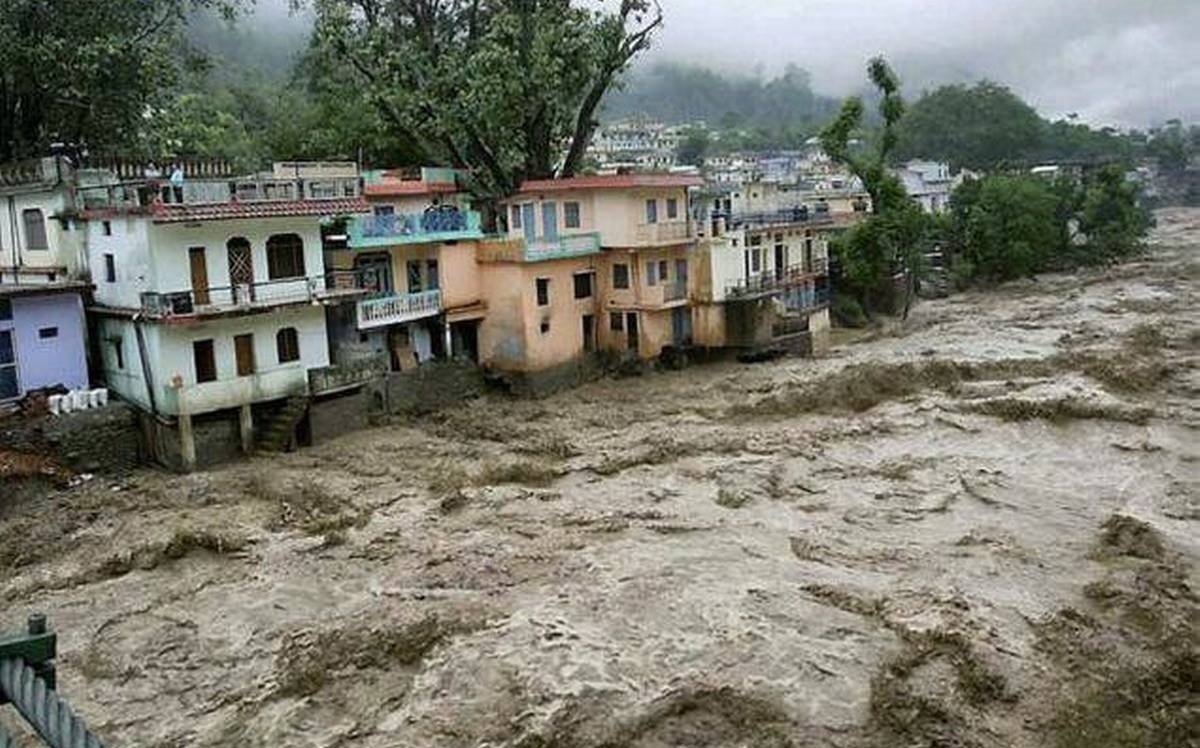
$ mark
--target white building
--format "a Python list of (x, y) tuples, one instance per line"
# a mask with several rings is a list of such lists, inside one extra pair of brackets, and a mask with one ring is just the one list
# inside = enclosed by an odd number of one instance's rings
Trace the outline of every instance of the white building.
[(953, 181), (948, 164), (940, 162), (912, 160), (895, 172), (903, 183), (909, 196), (919, 202), (926, 213), (941, 213), (948, 209), (950, 196), (953, 189)]
[[(330, 366), (325, 306), (357, 300), (363, 292), (325, 272), (320, 225), (324, 217), (367, 212), (357, 178), (331, 177), (320, 180), (186, 180), (181, 195), (154, 183), (108, 184), (79, 190), (81, 214), (86, 223), (87, 260), (92, 272), (101, 364), (108, 386), (123, 398), (140, 406), (171, 431), (178, 429), (178, 465), (195, 466), (198, 457), (192, 419), (202, 416), (239, 423), (242, 449), (254, 447), (256, 414), (271, 418), (289, 398), (308, 398), (310, 373)], [(168, 464), (176, 462), (171, 444), (157, 456)]]

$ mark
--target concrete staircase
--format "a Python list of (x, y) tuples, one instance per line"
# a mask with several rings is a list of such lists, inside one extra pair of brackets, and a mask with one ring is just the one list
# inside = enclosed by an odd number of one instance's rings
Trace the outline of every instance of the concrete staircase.
[(309, 398), (305, 396), (293, 396), (287, 400), (283, 407), (272, 416), (266, 424), (257, 447), (258, 451), (272, 453), (284, 452), (293, 446), (296, 427), (304, 416), (309, 406)]

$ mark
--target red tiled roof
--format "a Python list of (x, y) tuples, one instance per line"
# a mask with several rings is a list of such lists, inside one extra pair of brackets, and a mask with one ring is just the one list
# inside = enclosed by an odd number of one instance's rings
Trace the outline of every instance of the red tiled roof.
[(153, 210), (154, 222), (159, 223), (171, 223), (196, 221), (299, 216), (327, 216), (371, 212), (369, 204), (360, 198), (319, 200), (232, 202), (204, 204), (156, 204)]
[(693, 175), (639, 173), (641, 174), (625, 174), (582, 176), (563, 179), (533, 180), (523, 182), (518, 194), (571, 190), (598, 189), (665, 188), (681, 188), (702, 186), (705, 182), (701, 177)]
[(430, 183), (418, 180), (386, 180), (379, 183), (367, 184), (364, 188), (364, 194), (369, 197), (408, 196), (417, 196), (431, 194), (446, 194), (458, 192), (457, 186), (451, 183), (437, 182)]

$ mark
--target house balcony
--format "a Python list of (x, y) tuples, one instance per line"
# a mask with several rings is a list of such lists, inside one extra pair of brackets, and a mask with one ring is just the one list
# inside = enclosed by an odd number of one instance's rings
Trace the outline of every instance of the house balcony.
[(272, 401), (308, 393), (308, 376), (304, 366), (299, 363), (249, 375), (179, 387), (169, 385), (165, 387), (162, 400), (162, 410), (166, 415), (177, 416), (183, 413), (199, 414), (235, 408), (249, 404)]
[(296, 179), (214, 178), (205, 174), (195, 178), (189, 175), (185, 179), (181, 192), (177, 193), (166, 177), (135, 179), (84, 186), (77, 189), (76, 208), (83, 211), (98, 211), (147, 209), (157, 206), (206, 206), (230, 204), (245, 204), (324, 201), (360, 198), (361, 190), (358, 178), (334, 177), (319, 179)]
[(387, 294), (360, 301), (357, 307), (357, 322), (359, 330), (365, 330), (409, 322), (439, 315), (442, 310), (442, 292), (436, 289), (423, 292), (407, 294)]
[(357, 388), (387, 375), (390, 367), (387, 354), (378, 354), (359, 359), (343, 364), (309, 370), (308, 375), (310, 394), (316, 396), (333, 394)]
[(414, 214), (397, 214), (353, 217), (347, 223), (348, 246), (353, 249), (367, 249), (400, 245), (478, 239), (483, 237), (481, 215), (475, 211), (466, 211), (450, 208)]
[(141, 294), (141, 313), (149, 318), (167, 320), (254, 313), (281, 307), (309, 304), (318, 305), (333, 304), (356, 300), (369, 292), (343, 279), (339, 273), (330, 273), (324, 276), (303, 277), (221, 287), (212, 287), (171, 292), (147, 292)]
[(695, 233), (693, 225), (690, 221), (672, 221), (668, 222), (642, 224), (635, 227), (634, 236), (634, 242), (639, 245), (656, 245), (687, 242), (695, 239)]
[(815, 258), (809, 265), (799, 264), (776, 270), (771, 270), (753, 275), (737, 285), (729, 287), (726, 292), (727, 298), (746, 298), (777, 294), (791, 289), (813, 284), (816, 280), (824, 278), (827, 274), (827, 260), (823, 258)]
[(586, 233), (572, 234), (549, 238), (543, 237), (531, 239), (504, 239), (481, 244), (476, 258), (481, 262), (537, 262), (584, 257), (598, 254), (601, 250), (600, 234), (596, 231)]

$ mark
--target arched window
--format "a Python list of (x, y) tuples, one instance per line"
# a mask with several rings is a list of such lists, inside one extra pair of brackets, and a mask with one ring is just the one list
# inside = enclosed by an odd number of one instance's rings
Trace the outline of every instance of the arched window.
[(266, 245), (268, 265), (268, 276), (270, 280), (297, 278), (305, 278), (304, 251), (302, 238), (295, 234), (272, 235), (267, 241)]
[(288, 327), (279, 330), (276, 337), (278, 361), (282, 364), (300, 360), (300, 355), (298, 334), (295, 328)]
[(43, 212), (39, 209), (25, 209), (22, 214), (25, 231), (26, 248), (32, 250), (44, 250), (49, 249)]

